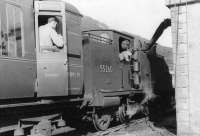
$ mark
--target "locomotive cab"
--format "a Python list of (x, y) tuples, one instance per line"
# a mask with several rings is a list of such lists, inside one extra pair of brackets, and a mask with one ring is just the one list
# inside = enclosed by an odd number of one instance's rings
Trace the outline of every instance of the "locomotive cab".
[[(151, 78), (150, 71), (150, 67), (147, 56), (142, 50), (142, 46), (139, 41), (139, 39), (121, 32), (113, 30), (90, 30), (83, 32), (83, 53), (84, 75), (84, 86), (85, 92), (84, 97), (89, 100), (88, 106), (93, 108), (92, 115), (93, 122), (96, 129), (101, 130), (105, 130), (109, 125), (111, 118), (115, 118), (121, 122), (126, 122), (127, 117), (131, 117), (137, 113), (145, 110), (143, 104), (148, 98), (152, 93), (152, 88), (150, 78)], [(105, 110), (109, 107), (115, 108), (116, 114), (113, 114)], [(123, 53), (129, 52), (127, 54), (123, 59)], [(103, 121), (107, 123), (101, 124), (100, 120), (105, 120)]]
[[(145, 76), (141, 75), (139, 55), (136, 48), (138, 48), (134, 43), (134, 37), (125, 34), (114, 30), (92, 30), (88, 31), (84, 31), (83, 34), (84, 35), (83, 46), (84, 57), (83, 62), (85, 67), (84, 70), (84, 85), (86, 90), (86, 95), (94, 98), (92, 105), (95, 106), (101, 106), (120, 105), (122, 97), (128, 97), (135, 94), (142, 94), (143, 90), (141, 82)], [(120, 54), (126, 50), (130, 50), (129, 60), (120, 59)], [(124, 41), (128, 42), (128, 49), (123, 49), (122, 45)], [(145, 72), (149, 72), (148, 70)]]

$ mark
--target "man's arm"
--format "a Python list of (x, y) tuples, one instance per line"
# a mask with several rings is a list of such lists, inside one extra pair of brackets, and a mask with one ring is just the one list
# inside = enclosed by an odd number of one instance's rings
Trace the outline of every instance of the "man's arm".
[(53, 29), (51, 29), (50, 34), (50, 36), (54, 44), (59, 47), (63, 47), (64, 43), (63, 38), (60, 34), (56, 34), (58, 33)]

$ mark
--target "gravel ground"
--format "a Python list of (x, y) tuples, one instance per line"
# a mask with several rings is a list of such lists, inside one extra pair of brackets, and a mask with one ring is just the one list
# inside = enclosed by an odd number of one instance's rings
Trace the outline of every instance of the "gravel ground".
[[(80, 123), (80, 126), (77, 126), (77, 128), (82, 128), (82, 129), (69, 132), (59, 135), (60, 136), (175, 136), (176, 134), (176, 121), (175, 112), (172, 113), (167, 115), (166, 115), (162, 118), (157, 117), (157, 120), (155, 121), (151, 120), (151, 119), (147, 121), (147, 120), (137, 122), (137, 121), (129, 124), (129, 126), (124, 128), (123, 127), (118, 131), (114, 131), (110, 133), (106, 134), (97, 134), (94, 130), (90, 129), (90, 126), (89, 129), (87, 124), (84, 128), (84, 125)], [(88, 129), (83, 129), (86, 128)]]
[(115, 133), (113, 133), (109, 136), (175, 136), (176, 132), (176, 119), (174, 115), (174, 114), (167, 117), (166, 117), (158, 122), (154, 123), (156, 122), (153, 123), (149, 121), (146, 122), (146, 121), (139, 123), (135, 125), (132, 125), (126, 128), (125, 129)]
[(137, 124), (139, 125), (132, 127), (134, 126), (129, 126), (129, 127), (119, 132), (113, 133), (109, 136), (175, 136), (175, 134), (171, 133), (171, 132), (164, 128), (155, 127), (151, 122), (146, 123), (144, 122), (140, 124)]

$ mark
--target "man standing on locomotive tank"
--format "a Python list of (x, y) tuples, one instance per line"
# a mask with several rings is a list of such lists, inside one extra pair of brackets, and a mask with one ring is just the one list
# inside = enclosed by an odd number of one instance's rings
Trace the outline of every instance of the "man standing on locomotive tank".
[(50, 17), (49, 19), (48, 17), (48, 21), (47, 24), (40, 26), (39, 29), (40, 45), (41, 48), (52, 48), (54, 44), (55, 45), (57, 46), (55, 47), (62, 48), (64, 44), (63, 37), (59, 34), (57, 33), (55, 29), (56, 29), (56, 24), (57, 26), (58, 21), (56, 17)]

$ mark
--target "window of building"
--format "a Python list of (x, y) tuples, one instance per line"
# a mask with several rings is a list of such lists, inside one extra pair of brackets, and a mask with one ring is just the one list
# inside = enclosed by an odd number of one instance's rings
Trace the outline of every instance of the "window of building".
[(23, 57), (24, 55), (24, 41), (23, 24), (23, 17), (22, 10), (20, 8), (13, 5), (7, 4), (6, 8), (7, 22), (7, 43), (5, 43), (3, 48), (2, 49), (2, 54), (3, 56), (16, 57)]

